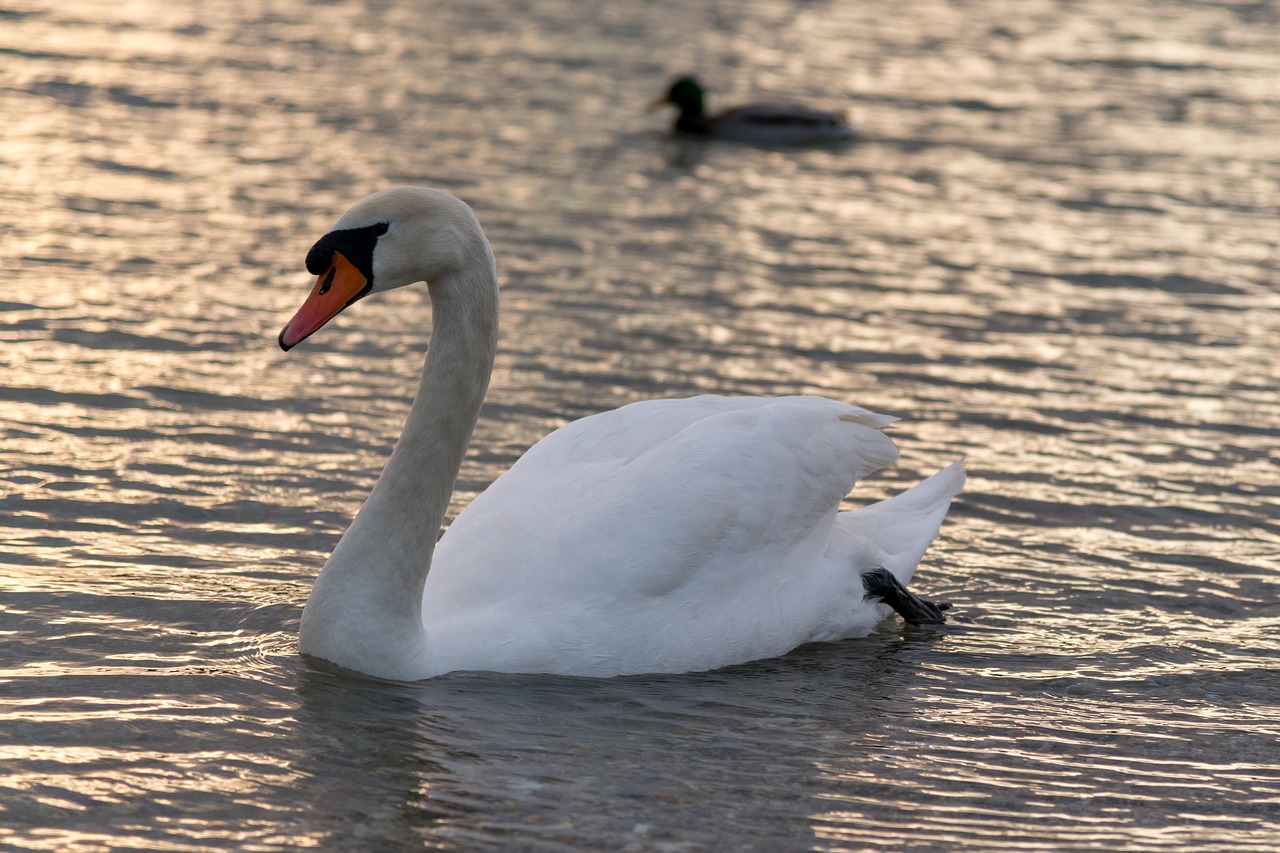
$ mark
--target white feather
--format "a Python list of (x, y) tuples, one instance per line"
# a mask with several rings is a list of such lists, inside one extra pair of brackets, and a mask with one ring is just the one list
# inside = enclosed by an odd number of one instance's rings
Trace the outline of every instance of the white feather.
[(491, 252), (469, 209), (442, 192), (400, 188), (367, 198), (338, 222), (341, 227), (390, 221), (374, 253), (375, 291), (429, 278), (435, 310), (431, 356), (400, 441), (372, 494), (318, 578), (302, 620), (301, 650), (367, 674), (412, 681), (460, 669), (604, 676), (632, 673), (698, 671), (782, 654), (804, 643), (867, 634), (888, 610), (863, 594), (862, 573), (882, 565), (906, 583), (965, 479), (959, 462), (894, 498), (851, 513), (838, 508), (857, 480), (895, 461), (898, 450), (880, 430), (894, 419), (821, 397), (735, 398), (709, 396), (637, 403), (572, 423), (544, 438), (462, 512), (436, 546), (435, 539), (487, 383), (496, 337), (497, 291)]

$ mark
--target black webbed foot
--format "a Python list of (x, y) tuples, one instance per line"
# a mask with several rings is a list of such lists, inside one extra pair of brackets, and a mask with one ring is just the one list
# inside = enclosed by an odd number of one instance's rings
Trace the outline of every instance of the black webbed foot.
[(930, 624), (943, 624), (946, 620), (942, 612), (951, 608), (950, 603), (936, 603), (927, 601), (913, 594), (882, 566), (863, 574), (863, 583), (867, 597), (878, 600), (888, 605), (900, 615), (909, 624), (915, 625)]

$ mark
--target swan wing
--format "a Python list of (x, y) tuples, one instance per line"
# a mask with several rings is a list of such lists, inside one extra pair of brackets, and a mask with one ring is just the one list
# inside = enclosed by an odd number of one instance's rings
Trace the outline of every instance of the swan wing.
[[(459, 515), (439, 543), (424, 595), (424, 621), (444, 635), (492, 638), (535, 631), (540, 642), (548, 630), (528, 627), (565, 620), (581, 627), (570, 630), (585, 645), (590, 631), (622, 631), (627, 623), (650, 619), (672, 631), (691, 610), (712, 623), (742, 623), (782, 586), (800, 611), (815, 606), (804, 599), (826, 596), (823, 561), (840, 502), (858, 479), (893, 462), (898, 450), (879, 430), (894, 419), (822, 398), (701, 398), (642, 402), (575, 422), (547, 436)], [(841, 588), (856, 586), (857, 569), (847, 564), (840, 567)], [(783, 625), (779, 636), (809, 629), (807, 623)], [(714, 643), (734, 655), (732, 637)], [(804, 623), (802, 615), (787, 615), (782, 621)], [(782, 645), (806, 640), (787, 635)], [(432, 639), (443, 651), (448, 641)]]

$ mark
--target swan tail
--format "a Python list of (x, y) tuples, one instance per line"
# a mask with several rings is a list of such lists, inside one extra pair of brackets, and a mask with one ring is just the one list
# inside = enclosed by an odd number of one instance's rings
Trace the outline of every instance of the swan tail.
[(936, 536), (952, 500), (963, 486), (966, 476), (962, 458), (898, 495), (855, 511), (840, 513), (840, 519), (845, 529), (871, 545), (878, 556), (877, 564), (903, 586), (909, 583), (921, 558)]

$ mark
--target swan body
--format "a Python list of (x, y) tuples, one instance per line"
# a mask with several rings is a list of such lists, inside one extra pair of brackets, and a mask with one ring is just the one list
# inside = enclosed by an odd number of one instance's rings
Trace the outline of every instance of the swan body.
[(942, 614), (904, 589), (965, 478), (960, 461), (889, 500), (854, 511), (839, 512), (839, 503), (858, 479), (893, 462), (898, 450), (880, 430), (894, 419), (820, 397), (701, 397), (641, 402), (573, 422), (545, 437), (463, 511), (437, 543), (437, 535), (484, 395), (496, 347), (497, 289), (492, 252), (468, 206), (443, 191), (401, 187), (376, 193), (349, 210), (307, 256), (318, 282), (279, 339), (288, 350), (363, 295), (426, 280), (434, 303), (431, 350), (403, 432), (370, 495), (319, 575), (302, 615), (300, 651), (369, 675), (413, 681), (457, 670), (553, 673), (586, 676), (699, 671), (783, 654), (802, 644), (865, 635), (894, 610), (938, 622)]
[(651, 108), (673, 104), (679, 111), (673, 128), (678, 132), (762, 145), (799, 145), (850, 139), (856, 132), (843, 115), (794, 104), (761, 104), (742, 106), (711, 115), (705, 112), (703, 88), (694, 77), (685, 76), (677, 79), (670, 86), (665, 96), (652, 104)]

